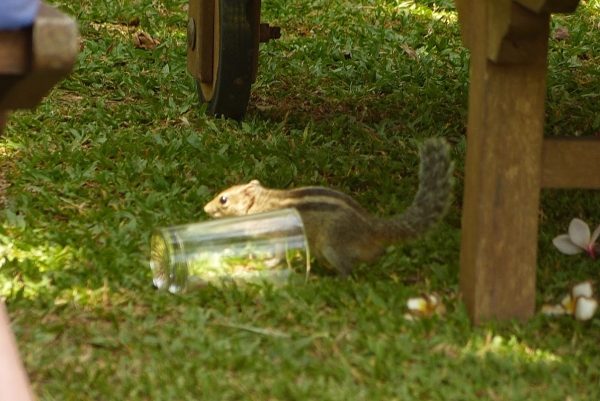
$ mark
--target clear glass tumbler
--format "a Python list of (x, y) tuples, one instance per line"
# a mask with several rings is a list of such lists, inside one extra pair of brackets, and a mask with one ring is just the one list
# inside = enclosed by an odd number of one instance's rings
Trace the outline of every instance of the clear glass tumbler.
[(219, 285), (225, 282), (252, 283), (269, 282), (276, 284), (286, 284), (292, 272), (304, 271), (307, 275), (310, 268), (309, 251), (302, 221), (297, 211), (292, 208), (270, 212), (239, 217), (218, 219), (197, 223), (157, 229), (151, 238), (151, 255), (150, 266), (153, 272), (153, 282), (156, 287), (175, 293), (204, 287), (210, 284)]

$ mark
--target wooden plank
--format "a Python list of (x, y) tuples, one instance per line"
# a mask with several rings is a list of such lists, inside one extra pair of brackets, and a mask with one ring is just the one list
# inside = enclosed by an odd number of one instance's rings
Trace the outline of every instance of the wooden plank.
[(466, 15), (462, 16), (461, 21), (468, 17), (472, 31), (479, 33), (471, 36), (471, 65), (465, 186), (462, 223), (460, 289), (474, 323), (493, 318), (503, 320), (515, 318), (523, 321), (534, 314), (540, 177), (546, 85), (546, 60), (549, 16), (545, 14), (536, 16), (544, 21), (544, 31), (538, 36), (529, 64), (495, 64), (488, 59), (488, 28), (494, 21), (487, 21), (494, 16), (489, 11), (489, 1), (471, 0)]
[(591, 138), (546, 138), (543, 143), (542, 165), (541, 178), (542, 186), (546, 188), (569, 188), (600, 189), (600, 138), (595, 137)]

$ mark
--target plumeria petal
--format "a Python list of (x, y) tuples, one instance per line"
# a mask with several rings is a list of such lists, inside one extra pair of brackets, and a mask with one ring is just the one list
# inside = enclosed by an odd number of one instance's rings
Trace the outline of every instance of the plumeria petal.
[(446, 311), (445, 305), (442, 301), (441, 297), (437, 294), (430, 294), (429, 297), (430, 303), (430, 307), (432, 307), (432, 312), (438, 314), (444, 314)]
[(550, 316), (561, 316), (567, 314), (567, 313), (564, 308), (560, 305), (554, 305), (544, 304), (541, 309), (541, 313)]
[(441, 301), (440, 297), (437, 294), (433, 293), (432, 294), (424, 295), (424, 297), (428, 299), (430, 305), (434, 308), (438, 305)]
[(583, 249), (572, 242), (568, 234), (563, 234), (554, 238), (552, 241), (556, 248), (562, 253), (569, 255), (573, 255), (579, 253), (583, 251)]
[(584, 249), (587, 249), (590, 242), (590, 230), (588, 225), (584, 222), (578, 218), (574, 218), (570, 223), (568, 231), (569, 236), (572, 242), (576, 245)]
[(419, 315), (426, 315), (428, 312), (428, 300), (421, 296), (419, 297), (409, 298), (407, 302), (407, 306), (410, 312)]
[(566, 314), (571, 314), (574, 312), (576, 303), (575, 304), (575, 299), (569, 294), (562, 299), (560, 306), (564, 309), (564, 310)]
[(598, 307), (598, 302), (596, 299), (588, 297), (582, 297), (577, 298), (576, 306), (575, 311), (575, 319), (584, 321), (591, 319), (594, 315)]
[(594, 244), (600, 235), (600, 224), (594, 231), (592, 234), (589, 244)]
[(591, 282), (589, 281), (585, 281), (580, 283), (573, 286), (571, 290), (571, 296), (574, 300), (575, 299), (579, 297), (592, 297), (593, 293), (593, 287)]
[(405, 313), (404, 315), (404, 319), (408, 321), (415, 321), (419, 319), (418, 317), (409, 313)]
[(443, 314), (445, 311), (445, 307), (439, 295), (434, 293), (432, 294), (422, 294), (421, 296), (409, 298), (407, 301), (407, 306), (409, 310), (409, 313), (416, 317), (428, 317), (434, 314)]

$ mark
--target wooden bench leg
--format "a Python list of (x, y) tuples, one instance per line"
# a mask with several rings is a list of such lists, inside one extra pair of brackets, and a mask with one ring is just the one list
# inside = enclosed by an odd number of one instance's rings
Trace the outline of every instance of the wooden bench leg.
[(543, 30), (530, 48), (535, 52), (528, 55), (529, 63), (497, 64), (488, 60), (487, 21), (484, 17), (471, 28), (480, 34), (472, 36), (471, 51), (471, 82), (469, 98), (466, 168), (460, 263), (460, 289), (474, 323), (491, 318), (502, 320), (516, 318), (522, 321), (534, 315), (540, 178), (546, 84), (546, 70), (549, 14), (540, 14)]
[(0, 108), (0, 132), (1, 134), (4, 130), (5, 129), (8, 117), (8, 111), (2, 110)]

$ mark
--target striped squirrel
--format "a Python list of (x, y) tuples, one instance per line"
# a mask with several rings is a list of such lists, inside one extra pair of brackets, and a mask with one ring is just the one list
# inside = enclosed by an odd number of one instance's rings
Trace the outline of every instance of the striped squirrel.
[(451, 200), (453, 164), (450, 160), (447, 142), (440, 139), (429, 139), (420, 146), (420, 185), (412, 204), (404, 213), (388, 219), (382, 219), (372, 215), (350, 197), (338, 191), (322, 187), (304, 187), (288, 190), (269, 189), (262, 187), (258, 180), (226, 189), (205, 205), (204, 210), (213, 217), (239, 216), (264, 212), (291, 207), (296, 208), (300, 214), (305, 228), (311, 254), (321, 261), (327, 262), (343, 275), (348, 275), (358, 262), (372, 262), (384, 254), (386, 245), (397, 243), (405, 239), (416, 237), (436, 225), (445, 215)]

